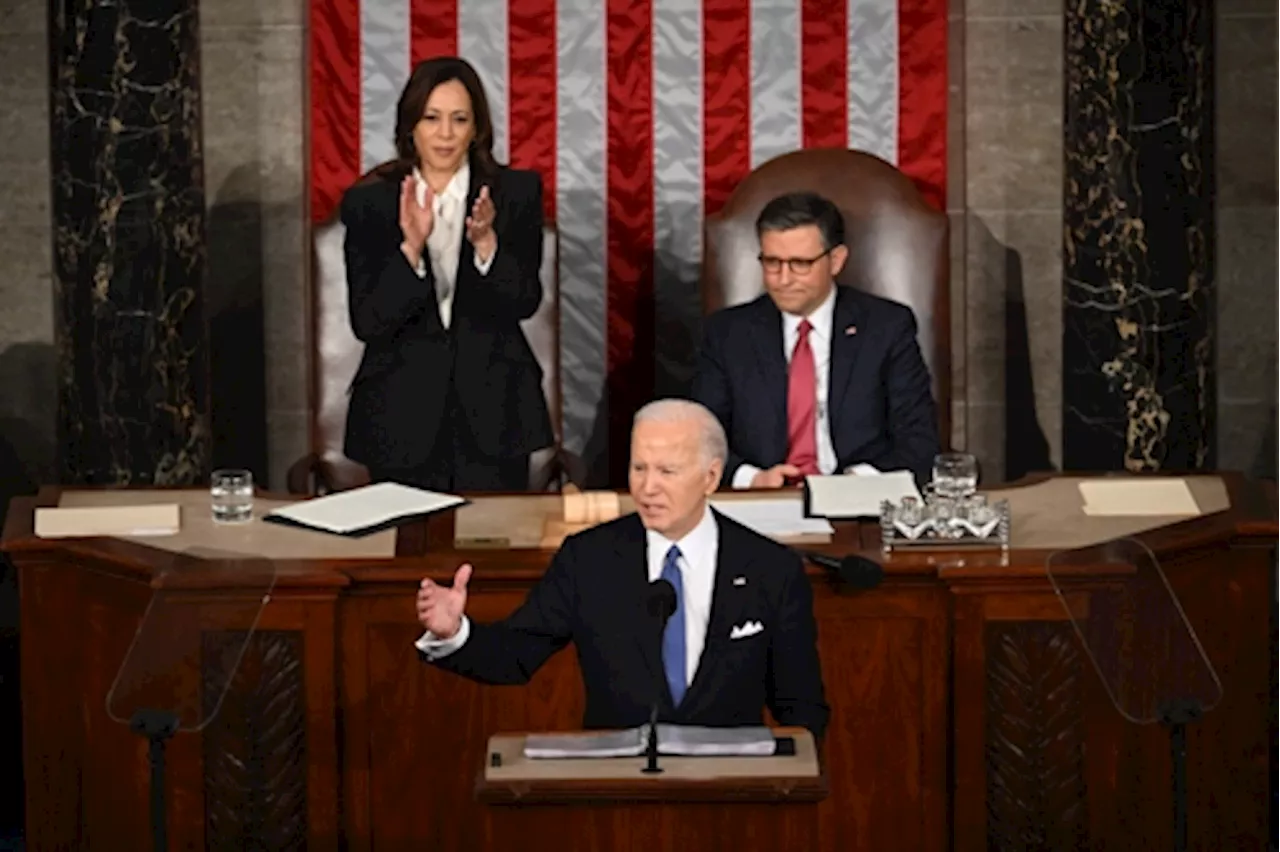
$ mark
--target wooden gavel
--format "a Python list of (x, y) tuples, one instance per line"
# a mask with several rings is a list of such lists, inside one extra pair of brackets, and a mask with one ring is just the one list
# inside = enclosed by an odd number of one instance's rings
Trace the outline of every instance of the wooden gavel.
[(619, 516), (621, 511), (619, 495), (612, 491), (592, 491), (582, 492), (575, 485), (567, 484), (562, 491), (563, 519), (566, 524), (579, 524), (592, 525), (613, 520)]

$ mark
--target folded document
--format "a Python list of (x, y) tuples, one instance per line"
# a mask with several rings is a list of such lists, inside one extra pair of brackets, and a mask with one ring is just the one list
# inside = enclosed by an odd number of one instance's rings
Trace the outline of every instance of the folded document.
[[(775, 753), (776, 741), (771, 730), (763, 726), (724, 728), (657, 724), (657, 747), (660, 754), (683, 756), (771, 756)], [(531, 759), (641, 757), (646, 751), (649, 725), (618, 731), (530, 735), (525, 739), (524, 756)]]
[(922, 499), (912, 473), (903, 470), (866, 475), (807, 476), (805, 480), (806, 512), (813, 517), (835, 518), (879, 517), (882, 502), (887, 501), (897, 504), (906, 496)]
[(389, 482), (383, 482), (294, 503), (272, 510), (263, 518), (268, 521), (306, 527), (340, 535), (360, 535), (465, 503), (465, 498), (420, 489)]

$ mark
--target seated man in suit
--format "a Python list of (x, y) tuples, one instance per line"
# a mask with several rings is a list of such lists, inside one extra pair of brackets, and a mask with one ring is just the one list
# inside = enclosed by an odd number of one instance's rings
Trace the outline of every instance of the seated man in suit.
[[(829, 719), (817, 649), (811, 587), (796, 553), (715, 512), (706, 501), (719, 485), (726, 449), (723, 430), (707, 409), (688, 400), (660, 400), (648, 404), (636, 414), (633, 427), (629, 481), (637, 512), (568, 537), (524, 603), (507, 619), (490, 625), (473, 622), (464, 616), (471, 566), (460, 566), (449, 588), (424, 579), (417, 597), (417, 617), (426, 631), (416, 644), (425, 661), (486, 684), (524, 684), (552, 654), (574, 641), (585, 688), (585, 728), (625, 728), (646, 724), (656, 692), (661, 722), (711, 726), (759, 725), (766, 704), (779, 724), (807, 727), (819, 739)], [(677, 608), (661, 634), (647, 606), (651, 582), (666, 578), (676, 590)]]
[(736, 488), (776, 488), (809, 474), (858, 473), (863, 464), (882, 472), (907, 468), (921, 481), (927, 480), (941, 444), (929, 373), (916, 339), (916, 321), (909, 307), (834, 282), (848, 257), (842, 216), (833, 203), (814, 193), (792, 193), (773, 199), (763, 209), (756, 222), (766, 294), (749, 303), (724, 309), (707, 318), (692, 395), (719, 418), (728, 434), (729, 450), (724, 482)]

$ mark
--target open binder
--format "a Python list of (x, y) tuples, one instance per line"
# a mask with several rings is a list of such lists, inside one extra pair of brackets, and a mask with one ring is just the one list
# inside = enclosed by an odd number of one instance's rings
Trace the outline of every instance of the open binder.
[(467, 500), (459, 496), (424, 490), (391, 482), (383, 482), (290, 504), (270, 511), (263, 517), (264, 521), (292, 525), (343, 536), (363, 536), (466, 504)]

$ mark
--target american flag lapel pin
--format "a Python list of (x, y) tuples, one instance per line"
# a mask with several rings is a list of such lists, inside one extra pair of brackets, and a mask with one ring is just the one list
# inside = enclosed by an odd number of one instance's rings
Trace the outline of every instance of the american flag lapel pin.
[(852, 336), (857, 334), (857, 327), (854, 325), (849, 325), (845, 330), (845, 336)]

